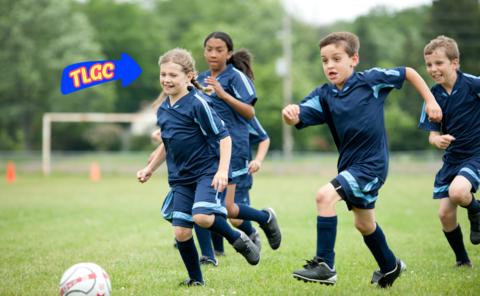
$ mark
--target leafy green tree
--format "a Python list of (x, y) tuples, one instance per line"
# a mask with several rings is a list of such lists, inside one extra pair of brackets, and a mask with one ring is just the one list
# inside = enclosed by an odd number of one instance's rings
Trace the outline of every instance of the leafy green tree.
[[(127, 53), (137, 62), (142, 69), (142, 73), (138, 79), (125, 89), (120, 84), (116, 84), (117, 97), (115, 105), (115, 112), (137, 112), (144, 101), (154, 101), (160, 91), (158, 68), (158, 57), (165, 51), (173, 46), (167, 39), (168, 34), (171, 30), (175, 30), (176, 24), (165, 22), (169, 12), (156, 13), (151, 7), (142, 5), (142, 1), (132, 1), (96, 0), (77, 3), (77, 9), (85, 13), (95, 30), (95, 38), (100, 43), (103, 54), (109, 59), (119, 60), (121, 53)], [(178, 7), (177, 3), (172, 3), (172, 7)]]
[(439, 35), (445, 35), (453, 38), (457, 41), (461, 55), (461, 67), (463, 71), (478, 75), (480, 75), (479, 71), (480, 67), (480, 60), (477, 55), (480, 51), (480, 2), (477, 0), (459, 0), (455, 1), (443, 0), (433, 0), (430, 16), (430, 21), (425, 29), (425, 35), (429, 41)]
[(0, 43), (2, 47), (0, 54), (0, 67), (5, 70), (0, 72), (0, 104), (3, 114), (0, 123), (0, 149), (31, 149), (39, 147), (41, 131), (41, 120), (44, 112), (54, 111), (76, 111), (94, 108), (98, 110), (109, 110), (114, 94), (110, 87), (94, 88), (69, 96), (60, 96), (60, 82), (62, 69), (72, 63), (92, 59), (103, 59), (98, 45), (93, 38), (93, 31), (87, 19), (82, 15), (71, 10), (71, 2), (58, 0), (0, 0)]

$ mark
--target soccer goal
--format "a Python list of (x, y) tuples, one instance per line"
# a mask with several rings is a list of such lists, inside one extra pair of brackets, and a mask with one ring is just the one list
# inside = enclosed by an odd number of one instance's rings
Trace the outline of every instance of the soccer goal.
[(155, 117), (151, 114), (147, 114), (143, 113), (46, 113), (43, 115), (42, 138), (42, 170), (44, 175), (49, 175), (51, 171), (51, 141), (52, 137), (51, 128), (53, 122), (79, 122), (116, 123), (116, 122), (123, 123), (127, 123), (151, 127), (155, 125)]

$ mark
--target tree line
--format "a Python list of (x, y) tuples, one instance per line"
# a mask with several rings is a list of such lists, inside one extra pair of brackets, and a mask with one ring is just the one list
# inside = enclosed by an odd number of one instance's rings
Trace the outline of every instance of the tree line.
[[(44, 112), (135, 112), (155, 99), (160, 91), (158, 75), (158, 57), (167, 50), (176, 47), (184, 47), (192, 52), (200, 72), (208, 68), (203, 58), (203, 38), (212, 31), (226, 31), (233, 37), (236, 49), (247, 48), (254, 56), (255, 83), (259, 99), (255, 107), (257, 116), (271, 137), (273, 149), (280, 150), (282, 146), (282, 125), (280, 111), (283, 106), (282, 93), (282, 79), (276, 72), (277, 61), (282, 57), (282, 20), (285, 13), (280, 0), (232, 0), (227, 2), (219, 0), (148, 0), (126, 1), (104, 0), (77, 1), (71, 0), (0, 0), (0, 76), (0, 104), (2, 112), (0, 119), (0, 150), (38, 150), (41, 146), (41, 120)], [(416, 68), (430, 84), (423, 62), (423, 47), (431, 39), (440, 34), (451, 36), (458, 41), (461, 52), (461, 67), (463, 71), (480, 76), (480, 2), (476, 0), (436, 0), (430, 5), (395, 12), (387, 7), (378, 7), (351, 22), (340, 22), (327, 26), (314, 26), (292, 19), (292, 53), (293, 102), (298, 102), (316, 86), (326, 82), (319, 57), (318, 41), (329, 32), (343, 30), (355, 32), (361, 39), (359, 71), (375, 66), (388, 67), (407, 65)], [(130, 87), (122, 88), (120, 82), (108, 83), (65, 96), (60, 93), (61, 70), (70, 64), (82, 61), (119, 59), (123, 51), (133, 57), (142, 68), (142, 74)], [(421, 97), (411, 88), (406, 86), (389, 97), (386, 109), (386, 122), (392, 150), (415, 150), (428, 148), (427, 135), (416, 128), (422, 105)], [(101, 143), (101, 139), (115, 143), (115, 135), (122, 134), (122, 126), (62, 123), (54, 125), (54, 150), (121, 149), (121, 145)], [(315, 151), (335, 149), (325, 126), (294, 133), (295, 149)], [(130, 149), (139, 149), (149, 145), (147, 136), (136, 140)], [(328, 12), (318, 11), (319, 17)]]

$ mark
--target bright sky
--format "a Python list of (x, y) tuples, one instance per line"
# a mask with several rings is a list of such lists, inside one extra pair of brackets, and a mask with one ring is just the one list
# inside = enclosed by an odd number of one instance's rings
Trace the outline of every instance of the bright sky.
[(297, 17), (311, 24), (323, 25), (332, 23), (336, 21), (350, 21), (361, 15), (367, 14), (373, 7), (381, 5), (397, 10), (414, 7), (426, 4), (431, 4), (432, 0), (281, 0), (285, 3), (287, 10)]

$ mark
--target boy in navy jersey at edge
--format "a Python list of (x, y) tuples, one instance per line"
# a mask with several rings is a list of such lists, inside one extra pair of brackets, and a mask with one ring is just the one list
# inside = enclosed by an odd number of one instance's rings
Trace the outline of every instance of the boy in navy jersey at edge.
[(260, 258), (258, 249), (246, 235), (230, 227), (226, 220), (227, 211), (222, 204), (229, 178), (229, 166), (231, 151), (231, 139), (222, 121), (209, 104), (209, 99), (189, 84), (199, 84), (194, 80), (195, 70), (194, 60), (189, 52), (183, 49), (172, 49), (159, 58), (160, 74), (160, 83), (167, 96), (158, 108), (157, 115), (157, 123), (160, 127), (163, 144), (156, 149), (148, 165), (137, 173), (137, 177), (140, 182), (146, 182), (163, 161), (167, 162), (169, 184), (171, 188), (173, 204), (172, 223), (174, 227), (177, 247), (190, 277), (181, 284), (188, 286), (203, 286), (204, 283), (197, 252), (192, 235), (192, 228), (194, 223), (219, 234), (226, 238), (233, 247), (244, 256), (251, 265), (257, 264)]
[(470, 222), (470, 239), (473, 244), (480, 244), (480, 203), (474, 198), (473, 193), (477, 191), (480, 181), (480, 78), (460, 72), (460, 55), (457, 44), (453, 39), (443, 36), (438, 36), (427, 44), (424, 49), (424, 55), (427, 71), (436, 83), (431, 89), (444, 114), (441, 123), (433, 123), (428, 121), (423, 112), (418, 126), (430, 132), (429, 142), (436, 147), (445, 150), (442, 167), (437, 173), (434, 184), (433, 197), (440, 200), (439, 211), (438, 213), (444, 234), (456, 257), (456, 266), (473, 267), (464, 245), (460, 226), (457, 221), (457, 205), (466, 208)]
[[(256, 232), (249, 221), (256, 221), (264, 232), (272, 249), (279, 249), (281, 242), (281, 233), (274, 210), (270, 208), (258, 210), (245, 204), (236, 204), (234, 200), (236, 184), (248, 173), (249, 139), (248, 122), (255, 114), (254, 105), (257, 100), (255, 88), (252, 81), (253, 77), (250, 54), (245, 50), (234, 51), (233, 41), (226, 32), (211, 32), (204, 40), (204, 56), (209, 69), (199, 74), (197, 80), (203, 86), (206, 93), (211, 99), (213, 108), (224, 122), (232, 140), (232, 156), (231, 160), (232, 178), (228, 185), (225, 201), (229, 219), (240, 219), (246, 222), (239, 225), (239, 229), (249, 236), (254, 237)], [(203, 255), (213, 260), (209, 261), (216, 265), (210, 234), (196, 226), (196, 233)]]
[(336, 284), (337, 276), (334, 264), (334, 246), (336, 238), (337, 218), (335, 207), (336, 203), (341, 200), (345, 201), (349, 210), (353, 211), (355, 227), (362, 235), (365, 243), (371, 252), (380, 268), (373, 273), (371, 283), (383, 288), (391, 286), (405, 268), (405, 264), (392, 253), (382, 230), (376, 222), (374, 209), (378, 191), (385, 181), (388, 168), (388, 149), (386, 133), (384, 125), (384, 103), (389, 92), (394, 88), (400, 88), (405, 80), (409, 81), (423, 97), (426, 103), (427, 112), (431, 120), (441, 121), (441, 110), (424, 81), (415, 70), (405, 67), (386, 69), (375, 68), (362, 72), (355, 72), (354, 68), (359, 62), (358, 52), (360, 44), (357, 36), (348, 32), (336, 32), (328, 35), (321, 40), (319, 45), (324, 74), (330, 82), (315, 89), (299, 104), (287, 105), (282, 112), (284, 121), (290, 125), (294, 125), (299, 129), (309, 126), (326, 123), (330, 129), (339, 153), (337, 168), (339, 173), (331, 182), (320, 188), (316, 195), (317, 217), (317, 244), (316, 255), (312, 260), (308, 260), (304, 268), (293, 272), (294, 279), (331, 285)]

